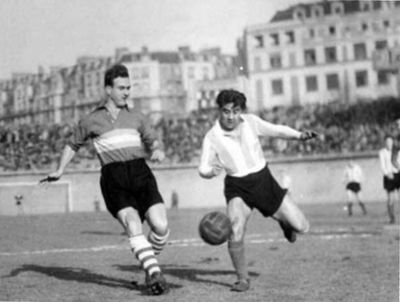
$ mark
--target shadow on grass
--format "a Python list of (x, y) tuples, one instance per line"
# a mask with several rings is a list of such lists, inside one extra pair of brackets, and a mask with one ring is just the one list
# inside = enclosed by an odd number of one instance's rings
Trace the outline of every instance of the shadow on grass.
[(69, 281), (76, 281), (84, 283), (91, 283), (115, 288), (120, 287), (125, 288), (132, 289), (132, 285), (131, 285), (129, 280), (122, 279), (110, 277), (100, 274), (94, 273), (89, 270), (81, 268), (66, 267), (48, 266), (43, 266), (32, 264), (25, 264), (18, 268), (12, 270), (9, 275), (1, 277), (4, 278), (8, 278), (15, 277), (22, 273), (29, 272), (34, 272), (39, 273), (62, 280)]
[[(130, 290), (135, 290), (140, 291), (143, 296), (148, 294), (145, 283), (140, 283), (133, 279), (129, 280), (107, 276), (102, 274), (95, 273), (87, 269), (72, 267), (48, 266), (44, 266), (33, 264), (25, 264), (20, 267), (13, 270), (7, 275), (1, 277), (4, 279), (17, 277), (20, 273), (31, 272), (39, 273), (54, 278), (65, 281), (70, 281), (91, 284), (113, 288), (124, 288)], [(182, 285), (172, 283), (168, 280), (168, 276), (173, 276), (179, 279), (194, 282), (213, 285), (218, 285), (226, 287), (231, 287), (230, 283), (214, 280), (215, 277), (229, 275), (234, 275), (234, 271), (230, 270), (196, 269), (189, 266), (179, 266), (171, 264), (162, 266), (163, 272), (167, 279), (168, 284), (171, 289), (175, 289), (182, 288)], [(135, 276), (143, 272), (139, 265), (115, 265), (113, 266), (122, 271), (132, 272)], [(251, 272), (248, 274), (252, 277), (256, 277), (260, 274)], [(143, 282), (144, 280), (144, 272), (143, 274)]]
[[(166, 277), (168, 283), (168, 275), (173, 276), (180, 279), (188, 281), (213, 285), (218, 285), (226, 287), (231, 287), (232, 284), (215, 280), (212, 278), (215, 277), (229, 275), (235, 275), (234, 270), (224, 270), (202, 269), (197, 269), (189, 266), (183, 265), (179, 266), (179, 265), (168, 264), (170, 265), (161, 265), (163, 273)], [(138, 270), (141, 268), (136, 265), (115, 265), (119, 270), (126, 271)], [(249, 272), (250, 277), (258, 277), (260, 274), (253, 272)]]
[[(143, 295), (147, 294), (147, 288), (145, 284), (140, 284), (135, 281), (111, 277), (100, 274), (94, 273), (89, 270), (81, 268), (48, 266), (43, 266), (31, 264), (26, 264), (18, 268), (11, 271), (9, 275), (3, 276), (1, 278), (13, 278), (24, 272), (32, 272), (39, 273), (61, 280), (93, 284), (115, 288), (122, 288), (140, 291)], [(183, 286), (169, 283), (170, 288), (179, 288)], [(133, 269), (139, 271), (140, 267), (131, 267), (130, 272), (134, 272)]]

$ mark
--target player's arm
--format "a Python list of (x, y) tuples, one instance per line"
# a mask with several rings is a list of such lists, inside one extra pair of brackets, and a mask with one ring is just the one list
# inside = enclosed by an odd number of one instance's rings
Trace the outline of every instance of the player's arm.
[(84, 122), (80, 121), (68, 143), (64, 148), (59, 162), (57, 170), (51, 173), (45, 178), (40, 181), (41, 183), (45, 182), (49, 182), (56, 181), (61, 177), (64, 171), (67, 166), (71, 161), (80, 148), (88, 138), (88, 134), (87, 127), (85, 127)]
[(47, 181), (55, 181), (59, 179), (62, 175), (64, 173), (65, 169), (70, 162), (72, 160), (76, 153), (68, 144), (64, 148), (57, 170), (51, 173), (47, 176)]
[(210, 141), (206, 136), (203, 141), (199, 169), (198, 167), (199, 175), (203, 178), (209, 179), (218, 175), (222, 172), (223, 168), (222, 166), (218, 164), (217, 157), (215, 152), (211, 145)]
[(141, 138), (143, 142), (147, 148), (150, 152), (150, 161), (156, 162), (160, 162), (164, 160), (165, 158), (165, 154), (164, 152), (161, 144), (157, 137), (156, 133), (152, 126), (146, 117), (142, 114), (140, 114), (141, 121), (141, 125), (139, 129), (139, 131), (141, 134)]
[(290, 127), (285, 125), (273, 124), (262, 119), (256, 116), (253, 116), (253, 121), (256, 125), (259, 135), (264, 136), (268, 136), (287, 139), (291, 139), (308, 140), (317, 137), (318, 135), (315, 131), (305, 131), (301, 132)]

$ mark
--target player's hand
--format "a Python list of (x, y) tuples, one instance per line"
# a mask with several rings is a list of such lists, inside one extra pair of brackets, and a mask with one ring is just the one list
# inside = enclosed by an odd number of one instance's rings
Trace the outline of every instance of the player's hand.
[(165, 154), (162, 150), (158, 149), (154, 149), (150, 157), (150, 161), (155, 162), (160, 162), (164, 160), (165, 158)]
[(214, 176), (218, 176), (223, 170), (222, 166), (218, 165), (213, 165), (212, 168), (212, 172)]
[(390, 179), (392, 179), (390, 180), (394, 179), (394, 174), (392, 173), (388, 173), (386, 176)]
[(63, 173), (61, 173), (57, 171), (52, 173), (51, 173), (46, 177), (44, 178), (39, 181), (40, 184), (54, 182), (59, 180), (62, 174)]
[(300, 140), (305, 141), (316, 138), (320, 135), (317, 132), (309, 130), (308, 130), (301, 132), (300, 139)]

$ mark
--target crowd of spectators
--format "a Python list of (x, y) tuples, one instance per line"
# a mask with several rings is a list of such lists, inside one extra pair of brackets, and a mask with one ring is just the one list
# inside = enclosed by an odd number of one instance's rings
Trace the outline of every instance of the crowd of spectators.
[[(324, 154), (335, 154), (367, 152), (376, 151), (381, 148), (386, 134), (398, 135), (398, 130), (394, 121), (400, 117), (400, 101), (395, 99), (389, 99), (372, 102), (357, 103), (352, 105), (336, 103), (289, 107), (277, 107), (257, 113), (262, 118), (273, 123), (284, 124), (300, 130), (311, 129), (320, 133), (320, 139), (304, 143), (268, 138), (262, 138), (263, 149), (267, 155), (286, 156), (298, 156)], [(16, 128), (0, 127), (0, 166), (3, 171), (30, 170), (46, 170), (53, 169), (58, 162), (63, 149), (73, 131), (73, 125), (23, 125)], [(164, 117), (158, 120), (154, 126), (164, 146), (167, 164), (198, 163), (202, 140), (207, 130), (211, 128), (217, 117), (217, 110), (212, 110), (193, 112), (185, 118)], [(86, 168), (98, 166), (93, 146), (89, 143), (86, 147), (82, 148), (72, 162), (72, 168)]]
[(306, 143), (291, 142), (283, 143), (278, 140), (268, 139), (264, 139), (264, 149), (272, 153), (280, 153), (284, 155), (299, 156), (314, 154), (331, 154), (356, 153), (372, 151), (376, 151), (382, 147), (385, 135), (390, 134), (398, 136), (398, 129), (394, 121), (400, 117), (400, 100), (391, 99), (372, 102), (352, 104), (352, 105), (337, 103), (333, 103), (326, 105), (319, 104), (306, 106), (285, 108), (281, 107), (266, 111), (261, 112), (260, 116), (266, 120), (275, 123), (285, 124), (299, 130), (309, 129), (317, 131), (320, 135), (319, 139), (310, 141)]

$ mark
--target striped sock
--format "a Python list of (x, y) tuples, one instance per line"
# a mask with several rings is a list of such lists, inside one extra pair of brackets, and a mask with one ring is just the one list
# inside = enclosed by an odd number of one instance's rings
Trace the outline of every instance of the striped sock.
[(170, 232), (168, 229), (167, 232), (163, 235), (159, 235), (152, 231), (149, 232), (148, 236), (148, 240), (152, 246), (154, 251), (155, 255), (159, 255), (165, 246), (167, 242)]
[(154, 252), (151, 245), (143, 234), (135, 236), (129, 238), (130, 245), (134, 254), (141, 264), (146, 273), (150, 276), (155, 272), (161, 272), (161, 270), (157, 260), (155, 257)]

